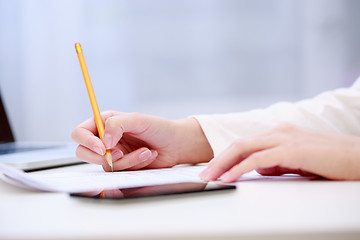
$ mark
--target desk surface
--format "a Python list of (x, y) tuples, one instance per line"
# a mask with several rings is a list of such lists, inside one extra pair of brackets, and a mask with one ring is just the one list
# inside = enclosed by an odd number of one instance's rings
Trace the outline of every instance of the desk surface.
[(74, 198), (62, 193), (49, 193), (33, 192), (12, 186), (0, 180), (0, 239), (290, 239), (348, 239), (360, 239), (360, 182), (318, 181), (272, 181), (264, 180), (238, 182), (237, 191), (230, 191), (194, 194), (182, 196), (167, 196), (133, 200), (107, 201)]

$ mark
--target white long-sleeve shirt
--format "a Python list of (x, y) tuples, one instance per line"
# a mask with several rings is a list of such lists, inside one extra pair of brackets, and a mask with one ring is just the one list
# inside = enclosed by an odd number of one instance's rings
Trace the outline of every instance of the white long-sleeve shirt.
[(242, 137), (263, 132), (272, 128), (283, 122), (288, 122), (296, 125), (323, 131), (336, 132), (360, 136), (360, 78), (349, 88), (344, 88), (331, 91), (325, 92), (311, 99), (303, 100), (295, 103), (283, 102), (277, 103), (265, 109), (258, 109), (246, 112), (237, 113), (206, 115), (197, 115), (195, 117), (199, 122), (213, 150), (215, 157), (224, 150), (236, 139)]

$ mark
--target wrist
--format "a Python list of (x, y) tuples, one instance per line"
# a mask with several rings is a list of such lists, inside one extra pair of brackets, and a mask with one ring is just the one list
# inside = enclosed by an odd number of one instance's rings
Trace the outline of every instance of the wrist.
[(195, 118), (185, 118), (187, 119), (176, 120), (175, 122), (178, 136), (177, 139), (179, 140), (178, 145), (179, 146), (178, 153), (179, 156), (178, 160), (178, 164), (193, 164), (202, 163), (210, 161), (213, 157), (213, 151), (199, 123)]

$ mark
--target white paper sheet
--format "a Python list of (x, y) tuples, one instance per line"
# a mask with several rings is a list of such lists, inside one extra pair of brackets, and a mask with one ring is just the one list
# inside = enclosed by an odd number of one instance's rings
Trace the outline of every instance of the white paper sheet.
[[(0, 163), (0, 170), (3, 174), (3, 179), (7, 182), (27, 188), (45, 191), (62, 192), (82, 192), (107, 189), (137, 187), (154, 185), (159, 184), (165, 184), (185, 182), (202, 182), (198, 175), (206, 166), (186, 166), (170, 168), (132, 171), (110, 172), (104, 172), (100, 166), (88, 164), (74, 169), (68, 168), (60, 169), (57, 171), (42, 171), (31, 173), (26, 173), (22, 171)], [(261, 176), (254, 171), (243, 176), (240, 180), (249, 180), (268, 179), (270, 178)], [(285, 177), (272, 177), (269, 179), (304, 179), (297, 176), (287, 176)]]

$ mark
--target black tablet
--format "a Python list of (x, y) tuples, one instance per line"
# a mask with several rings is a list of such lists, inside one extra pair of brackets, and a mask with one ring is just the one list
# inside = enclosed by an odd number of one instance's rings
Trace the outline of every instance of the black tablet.
[(233, 185), (228, 185), (213, 183), (202, 183), (186, 182), (181, 183), (144, 186), (145, 187), (126, 188), (120, 189), (100, 190), (88, 192), (74, 193), (69, 194), (74, 197), (78, 197), (98, 199), (122, 199), (137, 198), (146, 197), (167, 195), (180, 194), (186, 194), (199, 192), (203, 192), (223, 190), (232, 190), (237, 188)]

